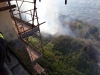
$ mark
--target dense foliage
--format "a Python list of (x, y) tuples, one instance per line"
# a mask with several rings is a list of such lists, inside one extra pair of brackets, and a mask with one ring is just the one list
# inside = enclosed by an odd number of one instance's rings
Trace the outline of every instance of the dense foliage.
[[(98, 53), (97, 49), (99, 48), (100, 42), (99, 43), (100, 37), (100, 32), (99, 28), (98, 28), (94, 26), (86, 25), (88, 24), (84, 23), (83, 22), (78, 20), (78, 21), (74, 22), (76, 23), (70, 22), (70, 27), (73, 32), (77, 37), (78, 38), (73, 38), (69, 36), (60, 35), (58, 36), (54, 36), (50, 38), (51, 37), (47, 38), (43, 38), (44, 55), (43, 57), (38, 63), (45, 68), (45, 70), (48, 74), (49, 75), (100, 75), (100, 71), (99, 71), (100, 69), (97, 63), (98, 63), (98, 58), (97, 60), (96, 54)], [(32, 43), (32, 41), (28, 41), (33, 45), (37, 45), (35, 44), (39, 41), (35, 38), (32, 38), (33, 42), (35, 42), (36, 43)]]
[(89, 48), (88, 44), (87, 44), (84, 42), (80, 40), (74, 39), (68, 36), (60, 36), (56, 37), (45, 45), (44, 48), (45, 52), (44, 50), (44, 56), (40, 62), (39, 63), (44, 67), (47, 69), (47, 73), (50, 75), (96, 75), (94, 74), (99, 75), (99, 70), (94, 70), (92, 63), (94, 63), (94, 62), (91, 58), (87, 52), (89, 52)]

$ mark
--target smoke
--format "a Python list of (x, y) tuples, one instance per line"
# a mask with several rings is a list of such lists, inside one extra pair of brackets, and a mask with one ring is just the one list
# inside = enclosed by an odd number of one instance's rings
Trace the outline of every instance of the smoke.
[[(58, 1), (54, 0), (41, 0), (41, 2), (38, 1), (40, 0), (37, 0), (37, 11), (39, 18), (39, 22), (41, 23), (45, 21), (46, 21), (46, 23), (40, 26), (41, 32), (43, 32), (49, 34), (56, 35), (54, 34), (59, 35), (71, 35), (72, 37), (73, 34), (68, 24), (67, 24), (63, 26), (62, 21), (61, 23), (60, 18), (61, 18), (63, 17), (59, 17), (65, 10), (66, 12), (65, 8), (68, 6), (64, 4), (66, 3), (64, 1), (66, 0), (56, 0)], [(25, 11), (31, 9), (32, 9), (33, 5), (29, 3), (25, 2), (27, 3), (23, 3), (23, 5), (21, 7), (21, 11)], [(31, 16), (30, 15), (22, 14), (22, 18), (27, 21), (31, 20)], [(22, 2), (18, 1), (19, 6), (22, 4), (20, 3)], [(13, 0), (12, 4), (16, 4), (15, 0), (14, 2)], [(33, 0), (29, 0), (31, 1)], [(16, 17), (18, 17), (17, 15)]]
[(62, 17), (58, 17), (62, 14), (59, 14), (63, 12), (61, 11), (62, 9), (60, 8), (64, 7), (68, 7), (64, 4), (64, 0), (63, 1), (61, 0), (56, 0), (58, 1), (54, 0), (43, 0), (39, 3), (37, 3), (38, 5), (37, 4), (39, 18), (40, 22), (45, 21), (46, 21), (46, 23), (40, 26), (41, 31), (46, 33), (54, 35), (54, 34), (61, 35), (72, 35), (72, 33), (70, 29), (69, 25), (63, 26), (63, 25), (59, 19)]

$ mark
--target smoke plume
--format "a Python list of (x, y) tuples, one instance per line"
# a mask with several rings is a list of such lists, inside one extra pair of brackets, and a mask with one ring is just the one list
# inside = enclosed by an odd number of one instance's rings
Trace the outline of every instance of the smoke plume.
[[(37, 12), (39, 17), (39, 21), (40, 23), (46, 21), (46, 23), (40, 26), (41, 32), (43, 32), (49, 34), (56, 35), (54, 34), (59, 35), (73, 35), (72, 30), (71, 32), (70, 28), (68, 24), (64, 25), (62, 23), (60, 20), (60, 18), (63, 18), (59, 15), (63, 14), (63, 12), (67, 10), (64, 9), (68, 6), (64, 4), (64, 1), (66, 0), (56, 0), (58, 1), (54, 0), (41, 0), (41, 2), (40, 2), (37, 0)], [(27, 3), (28, 2), (22, 4), (24, 5), (21, 6), (21, 10), (24, 11), (31, 9), (33, 9), (33, 4)], [(31, 16), (30, 15), (22, 14), (21, 14), (23, 19), (27, 21), (31, 20)], [(19, 6), (20, 8), (21, 3), (22, 2), (18, 1)], [(13, 0), (12, 4), (16, 4), (15, 0), (14, 2)], [(32, 1), (34, 0), (29, 0)], [(16, 17), (18, 17), (17, 15)]]
[(38, 5), (37, 4), (39, 18), (40, 22), (45, 21), (46, 21), (46, 23), (42, 25), (41, 25), (40, 29), (41, 27), (41, 31), (47, 33), (52, 34), (63, 35), (67, 35), (65, 34), (69, 35), (72, 34), (72, 33), (69, 26), (68, 25), (64, 26), (63, 25), (59, 19), (61, 18), (60, 15), (60, 13), (62, 13), (61, 9), (62, 11), (62, 7), (67, 7), (64, 3), (64, 1), (60, 0), (55, 1), (57, 0), (43, 0), (39, 3), (37, 3)]

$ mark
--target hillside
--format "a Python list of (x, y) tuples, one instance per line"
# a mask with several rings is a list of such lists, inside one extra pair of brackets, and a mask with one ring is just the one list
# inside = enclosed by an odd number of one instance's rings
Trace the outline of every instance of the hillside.
[[(63, 26), (68, 25), (69, 25), (70, 28), (72, 32), (75, 36), (75, 37), (64, 35), (52, 35), (54, 36), (44, 33), (42, 33), (48, 36), (44, 37), (43, 38), (44, 55), (43, 57), (39, 62), (39, 64), (43, 66), (48, 74), (49, 75), (100, 75), (100, 69), (99, 65), (98, 65), (100, 61), (99, 61), (100, 45), (100, 29), (98, 27), (92, 26), (88, 24), (76, 19), (77, 20), (72, 20), (69, 22), (63, 21), (63, 20), (61, 21)], [(36, 45), (38, 41), (36, 38), (32, 38), (31, 36), (32, 40), (29, 39), (29, 41), (32, 45)]]
[(56, 37), (51, 40), (46, 40), (50, 42), (44, 42), (44, 55), (43, 59), (38, 62), (45, 68), (45, 69), (49, 75), (62, 75), (60, 74), (65, 75), (99, 75), (99, 67), (97, 63), (98, 63), (98, 58), (97, 60), (95, 55), (98, 53), (89, 41), (80, 39), (76, 39), (68, 36), (58, 36)]
[(47, 70), (47, 71), (49, 74), (50, 75), (62, 75), (60, 74), (65, 75), (99, 75), (99, 68), (97, 64), (96, 65), (97, 60), (96, 62), (94, 55), (91, 55), (95, 52), (93, 48), (89, 42), (90, 41), (86, 41), (86, 42), (82, 40), (72, 38), (68, 36), (59, 36), (57, 37), (56, 37), (51, 41), (47, 43), (48, 44), (44, 46), (44, 50), (45, 50), (44, 54), (44, 58), (40, 61), (40, 64), (44, 66)]

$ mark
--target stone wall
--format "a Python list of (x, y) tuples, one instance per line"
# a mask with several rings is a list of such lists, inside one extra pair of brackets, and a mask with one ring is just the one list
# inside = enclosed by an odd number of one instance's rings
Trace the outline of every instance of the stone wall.
[[(8, 10), (0, 12), (0, 31), (3, 33), (6, 40), (9, 41), (9, 42), (14, 40), (17, 39), (17, 33), (15, 31), (14, 26), (11, 19), (10, 14)], [(2, 7), (6, 6), (6, 3), (2, 2), (4, 3), (0, 3), (0, 7)]]

